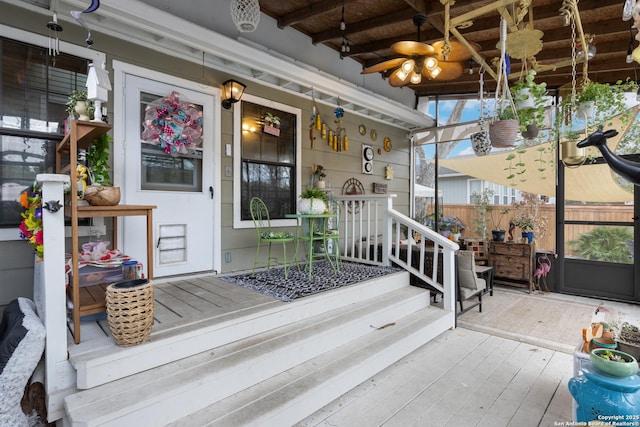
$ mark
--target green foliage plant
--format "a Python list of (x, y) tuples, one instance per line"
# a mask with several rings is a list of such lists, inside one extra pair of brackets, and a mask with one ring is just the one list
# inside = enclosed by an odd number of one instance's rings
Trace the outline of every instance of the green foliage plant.
[[(505, 207), (498, 212), (497, 215), (493, 215), (497, 212), (493, 211), (492, 211), (490, 216), (492, 224), (493, 224), (493, 230), (504, 230), (501, 226), (501, 224), (504, 218), (510, 211), (509, 207)], [(495, 219), (497, 216), (497, 220)]]
[(110, 173), (109, 156), (110, 158), (110, 143), (112, 138), (106, 134), (105, 134), (98, 138), (94, 139), (87, 152), (87, 161), (90, 178), (93, 185), (107, 186), (111, 186), (112, 184)]
[(485, 187), (481, 193), (473, 192), (472, 197), (475, 203), (475, 208), (477, 215), (472, 218), (472, 222), (475, 227), (475, 231), (476, 235), (480, 236), (484, 239), (487, 238), (488, 230), (488, 225), (493, 207), (490, 203), (493, 200), (494, 192), (491, 188)]
[(590, 260), (621, 263), (632, 264), (633, 260), (626, 245), (627, 240), (633, 239), (633, 227), (617, 227), (597, 226), (590, 231), (580, 235), (578, 239), (569, 242), (569, 244), (580, 257)]
[(322, 200), (326, 202), (326, 193), (320, 189), (310, 187), (301, 193), (300, 198), (307, 199), (318, 199)]
[(93, 102), (87, 99), (87, 91), (83, 89), (74, 90), (69, 94), (68, 99), (65, 105), (65, 110), (69, 116), (75, 115), (75, 108), (76, 104), (80, 101), (84, 101), (87, 111), (90, 117), (93, 115), (94, 105), (93, 107)]
[[(623, 112), (626, 110), (625, 99), (624, 93), (628, 91), (633, 91), (637, 90), (637, 84), (631, 80), (623, 81), (619, 80), (613, 84), (596, 82), (589, 81), (583, 84), (576, 96), (576, 103), (590, 102), (594, 102), (598, 120), (607, 120), (614, 116)], [(625, 117), (625, 119), (630, 119), (630, 117)]]
[[(541, 126), (544, 121), (544, 117), (547, 91), (546, 83), (535, 83), (536, 70), (530, 70), (523, 79), (518, 80), (510, 89), (514, 101), (517, 107), (518, 103), (526, 100), (531, 96), (534, 102), (534, 107), (521, 108), (517, 109), (517, 114), (521, 131), (525, 131), (527, 126), (536, 123)], [(529, 89), (529, 93), (524, 92), (523, 89)]]

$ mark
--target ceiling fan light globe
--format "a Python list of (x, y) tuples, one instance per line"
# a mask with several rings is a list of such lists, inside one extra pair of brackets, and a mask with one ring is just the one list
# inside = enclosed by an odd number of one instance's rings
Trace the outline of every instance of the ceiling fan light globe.
[(429, 71), (431, 78), (434, 79), (441, 73), (442, 69), (438, 66), (437, 65), (434, 69), (430, 70)]
[(404, 72), (402, 68), (400, 68), (393, 72), (393, 73), (397, 79), (398, 78), (401, 81), (405, 82), (408, 76), (408, 73)]
[(411, 76), (410, 81), (413, 84), (420, 84), (421, 82), (421, 76), (419, 73), (413, 72)]
[(438, 66), (438, 62), (436, 58), (431, 57), (426, 59), (424, 65), (428, 70), (432, 70), (436, 68)]
[(415, 65), (415, 61), (412, 59), (407, 59), (401, 66), (401, 68), (404, 73), (408, 74), (414, 69)]

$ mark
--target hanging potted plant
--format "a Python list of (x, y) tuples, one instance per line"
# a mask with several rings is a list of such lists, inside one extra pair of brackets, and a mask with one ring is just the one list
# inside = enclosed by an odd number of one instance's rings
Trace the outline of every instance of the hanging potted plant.
[(89, 177), (91, 185), (87, 186), (84, 193), (84, 199), (90, 204), (96, 206), (113, 206), (119, 204), (121, 195), (119, 186), (113, 188), (109, 168), (110, 145), (111, 139), (106, 133), (100, 137), (94, 140), (88, 150), (86, 158), (87, 160)]
[(268, 111), (265, 115), (264, 121), (263, 132), (275, 136), (280, 136), (280, 118), (276, 115), (274, 115)]
[(545, 105), (546, 103), (545, 97), (547, 93), (546, 83), (535, 83), (536, 70), (530, 70), (524, 78), (517, 81), (510, 89), (516, 107), (520, 130), (523, 136), (528, 139), (535, 138), (538, 134), (538, 126), (544, 122)]
[(486, 128), (484, 117), (485, 117), (484, 104), (484, 82), (483, 78), (484, 72), (482, 69), (479, 74), (479, 88), (480, 116), (478, 123), (480, 127), (480, 131), (472, 134), (470, 137), (471, 142), (474, 153), (478, 156), (483, 156), (489, 154), (491, 150), (491, 143), (489, 133)]
[(637, 89), (636, 83), (630, 80), (624, 81), (619, 80), (615, 84), (603, 83), (588, 81), (584, 82), (576, 96), (577, 108), (583, 112), (589, 121), (604, 121), (611, 117), (621, 113), (627, 109), (625, 102), (625, 92)]
[(519, 130), (519, 122), (514, 107), (510, 103), (499, 110), (498, 110), (496, 118), (489, 126), (489, 136), (492, 146), (502, 148), (508, 148), (514, 146)]

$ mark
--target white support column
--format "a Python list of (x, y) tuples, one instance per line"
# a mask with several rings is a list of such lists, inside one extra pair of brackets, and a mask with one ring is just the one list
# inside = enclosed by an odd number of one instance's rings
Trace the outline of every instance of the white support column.
[[(75, 372), (67, 360), (67, 330), (65, 284), (65, 275), (64, 271), (65, 257), (64, 198), (63, 190), (64, 184), (69, 182), (69, 176), (56, 174), (39, 174), (36, 179), (42, 190), (42, 208), (44, 249), (42, 259), (36, 258), (34, 269), (34, 299), (40, 317), (46, 329), (45, 366), (45, 389), (48, 397), (47, 404), (49, 420), (59, 419), (64, 413), (61, 391), (75, 387)], [(58, 210), (44, 208), (48, 206), (59, 206)]]

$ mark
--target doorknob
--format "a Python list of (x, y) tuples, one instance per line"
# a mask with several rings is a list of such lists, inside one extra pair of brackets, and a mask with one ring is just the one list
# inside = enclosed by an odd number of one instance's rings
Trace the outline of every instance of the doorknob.
[(212, 186), (210, 186), (209, 189), (211, 199), (215, 198), (214, 197), (214, 190)]

